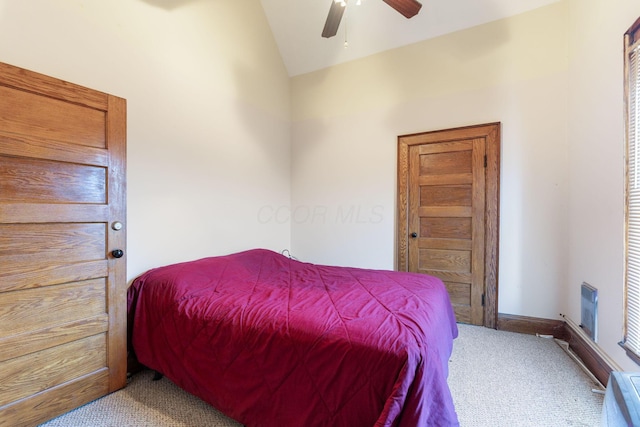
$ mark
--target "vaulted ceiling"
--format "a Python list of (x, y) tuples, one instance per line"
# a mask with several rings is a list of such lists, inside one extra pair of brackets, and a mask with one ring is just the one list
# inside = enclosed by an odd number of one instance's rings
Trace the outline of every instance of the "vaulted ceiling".
[[(328, 39), (320, 37), (332, 0), (260, 0), (290, 76), (302, 74), (420, 41), (521, 13), (559, 1), (555, 0), (420, 0), (423, 6), (419, 14), (408, 20), (381, 0), (361, 0), (362, 4), (358, 6), (354, 0), (348, 4), (336, 36)], [(345, 49), (345, 40), (349, 44)]]

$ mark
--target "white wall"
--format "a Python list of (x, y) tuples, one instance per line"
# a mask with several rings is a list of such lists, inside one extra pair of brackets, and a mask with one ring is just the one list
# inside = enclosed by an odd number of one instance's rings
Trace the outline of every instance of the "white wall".
[(570, 259), (568, 280), (567, 315), (580, 324), (580, 285), (584, 280), (599, 289), (599, 345), (625, 369), (637, 371), (638, 366), (631, 362), (617, 344), (623, 337), (623, 223), (624, 219), (623, 176), (624, 159), (623, 84), (623, 35), (640, 15), (640, 3), (636, 0), (570, 0), (570, 33), (569, 126), (568, 138), (570, 149)]
[(322, 263), (392, 269), (395, 261), (395, 238), (397, 154), (397, 135), (498, 121), (503, 123), (501, 181), (499, 303), (500, 312), (556, 319), (564, 304), (568, 257), (567, 202), (568, 198), (567, 91), (567, 6), (562, 2), (523, 14), (298, 77), (292, 78), (292, 210), (300, 215), (292, 223), (292, 246), (295, 255), (303, 259)]
[(257, 247), (280, 250), (290, 245), (290, 224), (260, 221), (258, 214), (264, 205), (289, 204), (290, 102), (288, 77), (258, 0), (245, 1), (149, 0), (87, 1), (83, 0), (0, 0), (0, 61), (25, 68), (126, 98), (128, 109), (128, 279), (149, 268), (163, 264)]

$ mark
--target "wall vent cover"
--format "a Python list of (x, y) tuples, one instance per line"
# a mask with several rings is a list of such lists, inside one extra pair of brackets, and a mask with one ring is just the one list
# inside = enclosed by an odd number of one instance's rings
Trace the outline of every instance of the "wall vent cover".
[(580, 326), (593, 341), (597, 341), (597, 311), (598, 293), (597, 289), (583, 281), (581, 288), (581, 322)]

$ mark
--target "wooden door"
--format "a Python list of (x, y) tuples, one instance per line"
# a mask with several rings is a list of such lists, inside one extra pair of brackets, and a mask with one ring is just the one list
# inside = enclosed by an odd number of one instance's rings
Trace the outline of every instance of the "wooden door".
[(432, 275), (442, 279), (447, 287), (458, 322), (495, 327), (497, 288), (497, 225), (499, 124), (486, 125), (403, 136), (399, 138), (399, 227), (398, 269)]
[(125, 258), (111, 252), (125, 249), (125, 168), (126, 100), (0, 63), (0, 426), (33, 426), (120, 388), (126, 384), (126, 281)]

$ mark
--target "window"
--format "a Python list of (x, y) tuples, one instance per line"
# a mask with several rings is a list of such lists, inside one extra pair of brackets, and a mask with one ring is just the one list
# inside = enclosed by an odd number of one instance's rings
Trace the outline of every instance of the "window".
[(625, 35), (625, 120), (626, 134), (625, 143), (626, 147), (625, 156), (625, 261), (625, 327), (624, 340), (621, 344), (633, 360), (640, 365), (640, 19), (638, 19)]

